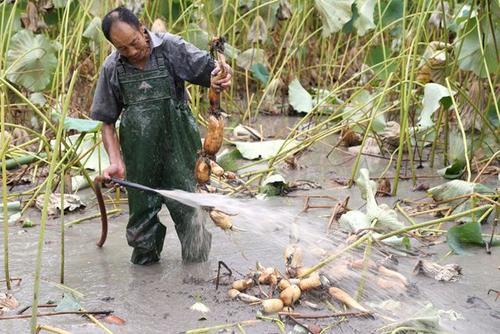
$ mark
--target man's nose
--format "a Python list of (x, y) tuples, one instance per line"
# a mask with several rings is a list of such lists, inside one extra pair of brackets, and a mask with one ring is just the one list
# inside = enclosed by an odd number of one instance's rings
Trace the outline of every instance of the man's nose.
[(130, 50), (129, 48), (128, 55), (129, 57), (133, 58), (138, 55), (139, 50), (135, 48), (131, 48)]

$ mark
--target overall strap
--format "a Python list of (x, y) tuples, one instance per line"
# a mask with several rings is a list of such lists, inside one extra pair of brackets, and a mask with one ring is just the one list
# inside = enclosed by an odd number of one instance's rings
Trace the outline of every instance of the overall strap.
[(127, 73), (124, 62), (123, 61), (120, 57), (118, 60), (118, 62), (116, 67), (119, 77), (122, 76), (123, 76)]
[(156, 62), (158, 69), (162, 70), (166, 68), (164, 56), (161, 54), (157, 55), (156, 56)]

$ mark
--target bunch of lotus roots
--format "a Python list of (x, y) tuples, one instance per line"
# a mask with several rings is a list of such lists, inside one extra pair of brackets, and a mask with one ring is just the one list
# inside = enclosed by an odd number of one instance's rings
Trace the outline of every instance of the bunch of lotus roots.
[[(229, 179), (234, 177), (233, 173), (226, 173), (223, 168), (216, 163), (216, 155), (223, 143), (224, 127), (225, 126), (223, 112), (220, 105), (220, 91), (211, 87), (209, 89), (209, 99), (210, 105), (208, 118), (207, 133), (204, 140), (203, 147), (198, 153), (198, 158), (195, 167), (195, 177), (198, 184), (198, 191), (204, 191), (211, 192), (208, 186), (211, 174), (220, 177), (225, 177)], [(214, 79), (216, 81), (226, 76), (224, 49), (224, 38), (220, 37), (214, 37), (210, 44), (210, 51), (213, 58), (218, 60), (220, 67), (220, 71)], [(229, 215), (219, 210), (213, 209), (209, 211), (211, 218), (215, 224), (224, 230), (231, 230), (233, 227)]]

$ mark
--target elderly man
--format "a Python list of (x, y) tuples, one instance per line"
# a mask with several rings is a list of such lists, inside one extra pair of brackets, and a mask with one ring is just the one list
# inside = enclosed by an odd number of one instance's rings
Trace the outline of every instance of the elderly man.
[[(231, 68), (226, 68), (227, 75), (222, 79), (214, 80), (215, 76), (220, 70), (219, 65), (205, 52), (198, 49), (177, 36), (168, 33), (160, 34), (149, 32), (131, 11), (123, 7), (119, 7), (107, 13), (102, 22), (102, 29), (105, 36), (116, 48), (106, 59), (100, 73), (92, 106), (92, 118), (103, 122), (102, 139), (110, 161), (110, 166), (104, 170), (104, 176), (122, 178), (155, 188), (195, 191), (193, 173), (197, 152), (201, 147), (201, 141), (197, 125), (189, 108), (184, 84), (186, 80), (191, 83), (220, 90), (229, 87), (231, 79)], [(164, 203), (167, 207), (174, 222), (182, 249), (183, 262), (199, 262), (207, 260), (212, 238), (202, 222), (205, 214), (176, 202), (163, 199), (159, 196), (140, 192), (130, 189), (128, 195), (130, 215), (127, 227), (127, 241), (134, 249), (130, 260), (136, 264), (151, 264), (159, 261), (167, 228), (160, 223), (157, 215)], [(119, 139), (114, 124), (120, 118)]]

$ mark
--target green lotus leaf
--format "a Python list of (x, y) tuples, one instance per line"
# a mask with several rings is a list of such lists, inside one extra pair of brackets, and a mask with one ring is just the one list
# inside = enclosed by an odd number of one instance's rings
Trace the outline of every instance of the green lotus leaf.
[(297, 79), (294, 79), (289, 85), (288, 89), (289, 95), (289, 100), (290, 104), (297, 112), (302, 113), (308, 113), (312, 110), (313, 106), (313, 100), (311, 95), (305, 90)]
[(345, 23), (351, 20), (352, 14), (351, 7), (354, 1), (355, 0), (315, 0), (315, 6), (319, 13), (323, 24), (323, 30), (322, 32), (323, 36), (328, 36), (335, 32), (337, 32), (341, 30)]
[[(486, 77), (488, 72), (492, 75), (496, 73), (498, 65), (496, 48), (500, 43), (500, 10), (497, 2), (493, 2), (493, 22), (490, 22), (488, 17), (485, 14), (479, 21), (478, 17), (472, 17), (463, 28), (455, 45), (455, 50), (457, 53), (458, 62), (460, 69), (467, 71), (471, 71), (482, 78)], [(484, 53), (484, 57), (481, 48), (481, 42)]]
[(7, 79), (14, 83), (18, 84), (33, 92), (40, 91), (46, 88), (52, 79), (53, 73), (57, 65), (56, 50), (53, 42), (46, 35), (35, 35), (30, 30), (24, 29), (15, 34), (12, 38), (10, 43), (10, 47), (7, 53)]
[(354, 27), (357, 29), (357, 33), (359, 36), (363, 36), (371, 29), (375, 28), (374, 17), (374, 12), (375, 6), (377, 2), (376, 0), (356, 0), (356, 4), (358, 11), (359, 16), (354, 23)]

